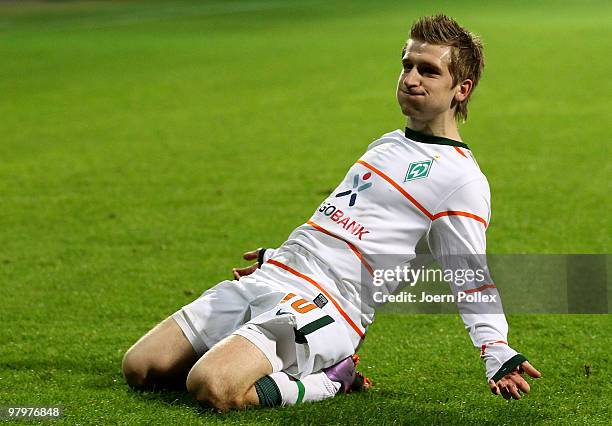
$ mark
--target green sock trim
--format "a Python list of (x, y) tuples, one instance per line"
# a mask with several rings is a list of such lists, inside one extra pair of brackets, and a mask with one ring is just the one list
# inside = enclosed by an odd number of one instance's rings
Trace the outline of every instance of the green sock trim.
[(296, 404), (298, 404), (302, 403), (305, 393), (305, 388), (303, 384), (300, 380), (296, 380), (296, 384), (298, 388), (298, 396), (296, 402)]
[(492, 378), (493, 381), (496, 382), (512, 371), (512, 370), (521, 364), (522, 362), (527, 361), (527, 358), (523, 355), (519, 353), (514, 356), (504, 363), (502, 366)]
[(264, 376), (255, 383), (255, 387), (259, 400), (261, 406), (272, 407), (276, 406), (280, 406), (282, 402), (282, 397), (278, 386), (274, 380), (269, 376)]

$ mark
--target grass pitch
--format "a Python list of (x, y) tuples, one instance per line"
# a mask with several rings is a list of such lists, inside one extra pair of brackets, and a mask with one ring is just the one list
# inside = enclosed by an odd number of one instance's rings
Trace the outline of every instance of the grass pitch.
[(377, 385), (371, 392), (283, 409), (246, 411), (221, 415), (201, 410), (182, 393), (142, 393), (130, 391), (121, 379), (120, 362), (123, 352), (153, 325), (228, 275), (246, 249), (280, 244), (294, 227), (304, 222), (374, 138), (405, 123), (393, 98), (401, 47), (412, 20), (425, 13), (445, 12), (484, 38), (487, 58), (486, 72), (470, 106), (470, 120), (460, 130), (490, 180), (494, 217), (487, 236), (491, 253), (610, 253), (609, 175), (610, 58), (604, 47), (612, 35), (609, 23), (612, 8), (608, 2), (435, 2), (294, 2), (272, 0), (200, 2), (3, 2), (0, 6), (0, 242), (0, 405), (61, 405), (64, 409), (63, 424), (143, 423), (184, 424), (228, 422), (244, 423), (460, 424), (609, 423), (612, 392), (609, 349), (612, 326), (609, 315), (509, 315), (511, 345), (524, 352), (544, 374), (520, 402), (492, 397), (484, 381), (484, 369), (457, 315), (380, 315), (361, 351), (364, 369)]

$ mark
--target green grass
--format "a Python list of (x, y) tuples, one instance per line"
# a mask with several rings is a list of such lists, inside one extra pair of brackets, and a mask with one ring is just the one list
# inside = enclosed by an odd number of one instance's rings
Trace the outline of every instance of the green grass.
[(609, 173), (610, 58), (606, 50), (612, 4), (605, 2), (435, 2), (293, 2), (272, 0), (200, 2), (10, 2), (0, 4), (0, 240), (0, 405), (63, 405), (66, 423), (290, 423), (563, 423), (608, 424), (612, 386), (609, 351), (612, 326), (609, 315), (510, 315), (512, 344), (527, 354), (544, 375), (524, 400), (509, 403), (488, 393), (480, 360), (456, 315), (380, 315), (361, 351), (367, 372), (377, 384), (372, 392), (284, 409), (251, 411), (221, 415), (201, 411), (188, 396), (178, 393), (140, 393), (129, 390), (121, 378), (120, 363), (123, 352), (150, 327), (225, 277), (244, 249), (280, 244), (294, 227), (304, 222), (374, 138), (404, 124), (394, 98), (400, 50), (411, 21), (421, 14), (444, 11), (484, 37), (488, 66), (470, 107), (470, 120), (460, 131), (473, 150), (492, 187), (493, 220), (487, 236), (491, 253), (610, 253)]

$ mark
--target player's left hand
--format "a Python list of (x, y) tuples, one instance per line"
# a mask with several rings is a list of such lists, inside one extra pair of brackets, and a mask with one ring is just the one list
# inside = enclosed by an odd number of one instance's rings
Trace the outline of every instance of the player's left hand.
[[(249, 266), (242, 268), (232, 268), (233, 275), (236, 280), (239, 280), (242, 276), (246, 276), (252, 274), (259, 267), (259, 263), (255, 261), (255, 263)], [(248, 260), (254, 260), (258, 259), (260, 249), (259, 249), (243, 253), (243, 259)]]
[(525, 361), (502, 378), (496, 383), (491, 380), (488, 383), (491, 390), (495, 395), (502, 395), (504, 399), (509, 400), (511, 397), (517, 400), (521, 399), (521, 392), (529, 393), (530, 387), (526, 380), (523, 378), (523, 374), (527, 373), (530, 377), (537, 378), (541, 377), (541, 373), (531, 365), (528, 361)]

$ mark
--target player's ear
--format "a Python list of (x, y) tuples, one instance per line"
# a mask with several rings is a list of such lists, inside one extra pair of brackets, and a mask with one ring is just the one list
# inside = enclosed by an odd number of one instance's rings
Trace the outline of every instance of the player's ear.
[(457, 103), (461, 103), (467, 99), (473, 87), (473, 81), (469, 79), (465, 79), (457, 85), (457, 89), (455, 94), (454, 99)]

